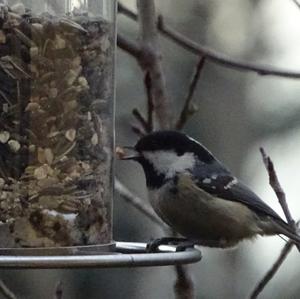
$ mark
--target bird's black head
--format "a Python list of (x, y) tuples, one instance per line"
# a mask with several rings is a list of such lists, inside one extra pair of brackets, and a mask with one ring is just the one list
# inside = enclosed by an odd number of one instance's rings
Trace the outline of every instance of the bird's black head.
[(186, 153), (193, 153), (199, 160), (204, 162), (209, 163), (213, 158), (212, 154), (198, 142), (192, 138), (183, 133), (176, 131), (156, 131), (145, 136), (140, 139), (135, 146), (135, 150), (140, 153), (147, 152), (167, 151), (166, 152), (172, 151), (178, 155), (178, 156), (182, 156)]
[(141, 164), (144, 170), (146, 176), (147, 186), (151, 188), (157, 188), (164, 184), (165, 181), (172, 179), (179, 173), (191, 170), (195, 167), (196, 164), (202, 163), (206, 164), (214, 161), (214, 158), (210, 152), (198, 142), (184, 134), (176, 131), (158, 131), (149, 134), (141, 138), (134, 147), (136, 154), (129, 158), (135, 160)]

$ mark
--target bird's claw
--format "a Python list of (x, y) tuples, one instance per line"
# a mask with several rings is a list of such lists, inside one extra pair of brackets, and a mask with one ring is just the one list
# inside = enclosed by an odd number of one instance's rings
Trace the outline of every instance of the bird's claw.
[(165, 238), (161, 238), (155, 239), (151, 241), (147, 244), (146, 251), (149, 253), (154, 253), (159, 251), (159, 246), (162, 245), (176, 245), (176, 252), (184, 251), (188, 248), (190, 248), (194, 246), (195, 244), (195, 242), (189, 241), (189, 240), (185, 238), (167, 237), (163, 237)]

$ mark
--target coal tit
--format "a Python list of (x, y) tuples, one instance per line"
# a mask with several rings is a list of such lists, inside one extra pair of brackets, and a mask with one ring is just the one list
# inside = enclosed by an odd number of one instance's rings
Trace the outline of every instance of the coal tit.
[(229, 170), (210, 153), (205, 147), (195, 140), (184, 134), (176, 131), (157, 131), (141, 138), (133, 148), (135, 154), (121, 157), (125, 160), (134, 160), (141, 164), (145, 173), (150, 202), (157, 214), (174, 230), (190, 240), (204, 246), (224, 248), (235, 246), (239, 242), (245, 239), (251, 239), (258, 235), (271, 235), (282, 234), (299, 243), (300, 238), (284, 220), (252, 191), (231, 174)]

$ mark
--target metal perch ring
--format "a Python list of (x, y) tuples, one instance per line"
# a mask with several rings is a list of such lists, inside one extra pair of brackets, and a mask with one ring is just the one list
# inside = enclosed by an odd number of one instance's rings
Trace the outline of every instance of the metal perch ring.
[(0, 268), (5, 269), (44, 269), (59, 268), (63, 269), (74, 268), (100, 268), (133, 267), (162, 266), (194, 263), (200, 261), (202, 257), (201, 252), (194, 248), (189, 248), (184, 251), (176, 252), (176, 246), (166, 245), (160, 245), (158, 253), (146, 253), (146, 248), (147, 244), (143, 243), (117, 242), (115, 244), (115, 250), (112, 252), (104, 253), (104, 252), (88, 254), (87, 250), (85, 254), (65, 255), (12, 255), (10, 254), (0, 255)]

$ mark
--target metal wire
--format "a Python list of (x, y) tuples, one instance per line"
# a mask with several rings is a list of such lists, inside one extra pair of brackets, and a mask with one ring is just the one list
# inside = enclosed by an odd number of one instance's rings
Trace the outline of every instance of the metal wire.
[(181, 252), (176, 252), (176, 246), (160, 245), (158, 253), (145, 253), (147, 244), (143, 243), (116, 242), (116, 251), (105, 254), (92, 255), (88, 254), (84, 255), (58, 256), (40, 256), (0, 255), (0, 268), (5, 269), (27, 269), (74, 268), (101, 268), (124, 267), (136, 267), (159, 266), (194, 263), (200, 261), (202, 256), (200, 251), (194, 248), (189, 248)]

